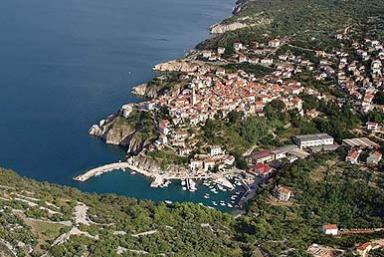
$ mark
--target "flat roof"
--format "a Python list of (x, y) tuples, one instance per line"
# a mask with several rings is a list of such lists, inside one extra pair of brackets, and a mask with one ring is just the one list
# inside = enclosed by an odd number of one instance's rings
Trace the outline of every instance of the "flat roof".
[(272, 153), (276, 154), (285, 153), (291, 151), (295, 149), (298, 149), (298, 146), (296, 145), (290, 144), (292, 145), (288, 145), (277, 148), (272, 151)]
[(296, 148), (298, 149), (294, 149), (290, 151), (289, 150), (289, 154), (290, 154), (299, 158), (303, 159), (309, 156), (310, 154), (307, 152), (303, 150)]
[(300, 135), (293, 137), (301, 141), (308, 141), (319, 140), (332, 139), (334, 138), (325, 133), (319, 133), (317, 134)]
[(380, 145), (365, 137), (361, 137), (363, 138), (359, 138), (345, 139), (344, 138), (343, 143), (346, 144), (351, 147), (361, 147), (370, 148), (368, 147), (376, 148), (380, 147)]

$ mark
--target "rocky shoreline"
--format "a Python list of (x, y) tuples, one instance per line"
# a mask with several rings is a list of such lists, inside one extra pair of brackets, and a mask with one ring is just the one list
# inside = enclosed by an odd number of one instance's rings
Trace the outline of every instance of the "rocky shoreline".
[[(172, 165), (168, 167), (166, 172), (162, 171), (159, 164), (146, 158), (140, 155), (149, 145), (151, 148), (155, 140), (159, 140), (159, 135), (155, 133), (151, 136), (145, 137), (148, 122), (143, 122), (139, 119), (131, 122), (132, 113), (139, 112), (150, 113), (152, 110), (150, 105), (151, 101), (137, 103), (129, 103), (123, 106), (115, 113), (95, 124), (89, 130), (89, 134), (103, 140), (108, 144), (120, 146), (127, 150), (127, 158), (126, 162), (130, 165), (130, 169), (157, 180), (161, 176), (165, 180), (176, 179), (181, 180), (191, 178), (190, 170), (186, 166), (180, 165)], [(154, 70), (161, 74), (204, 74), (217, 71), (217, 67), (205, 61), (196, 59), (196, 51), (192, 51), (184, 57), (179, 59), (169, 61), (155, 65)], [(163, 94), (161, 87), (151, 81), (133, 87), (131, 93), (136, 96), (148, 99), (154, 99)], [(211, 34), (218, 34), (250, 26), (245, 23), (236, 23), (226, 24), (224, 22), (213, 25), (210, 29)], [(209, 173), (192, 176), (193, 178), (204, 179), (222, 180), (222, 176), (213, 175)], [(248, 1), (238, 1), (233, 12), (234, 15), (238, 14)], [(179, 92), (183, 85), (175, 85), (174, 88), (167, 88), (167, 93)], [(154, 124), (154, 128), (158, 129), (159, 124)], [(177, 83), (180, 80), (176, 79)], [(162, 78), (160, 76), (155, 78)]]

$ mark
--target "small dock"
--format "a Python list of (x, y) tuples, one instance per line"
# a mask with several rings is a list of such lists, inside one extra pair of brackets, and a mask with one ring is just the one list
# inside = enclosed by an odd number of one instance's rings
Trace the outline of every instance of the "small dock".
[(119, 162), (117, 163), (107, 164), (90, 170), (74, 178), (74, 180), (82, 182), (84, 182), (88, 180), (93, 177), (101, 175), (105, 173), (110, 172), (116, 170), (124, 170), (130, 167), (130, 165), (126, 162)]

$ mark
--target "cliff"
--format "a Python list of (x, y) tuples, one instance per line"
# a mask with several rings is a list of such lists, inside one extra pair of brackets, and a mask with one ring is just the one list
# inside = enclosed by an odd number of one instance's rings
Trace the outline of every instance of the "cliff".
[(205, 73), (211, 70), (211, 67), (204, 62), (200, 61), (191, 61), (186, 59), (183, 59), (179, 60), (174, 60), (156, 65), (154, 68), (155, 71), (164, 72), (178, 72), (189, 73), (194, 72)]
[[(99, 122), (99, 123), (92, 126), (89, 131), (89, 134), (100, 138), (104, 140), (108, 144), (121, 146), (127, 149), (127, 153), (136, 155), (146, 146), (156, 139), (156, 133), (153, 127), (147, 122), (143, 122), (143, 115), (139, 115), (139, 118), (134, 117), (136, 113), (131, 114), (128, 118), (123, 117), (121, 113), (119, 113), (110, 116), (106, 119)], [(142, 132), (144, 129), (146, 132)]]
[(176, 72), (172, 72), (174, 73), (169, 73), (156, 77), (149, 82), (144, 84), (139, 85), (133, 88), (132, 91), (133, 94), (140, 97), (151, 98), (156, 98), (168, 92), (177, 91), (185, 85), (182, 78), (179, 76), (180, 74)]

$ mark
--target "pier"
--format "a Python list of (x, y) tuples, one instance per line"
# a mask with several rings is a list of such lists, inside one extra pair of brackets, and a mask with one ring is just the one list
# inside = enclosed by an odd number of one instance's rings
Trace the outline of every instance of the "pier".
[(116, 170), (124, 170), (130, 167), (130, 165), (126, 162), (117, 162), (119, 163), (114, 163), (101, 166), (97, 168), (92, 169), (87, 172), (80, 175), (74, 178), (74, 180), (82, 182), (84, 182), (95, 176), (102, 175), (102, 174)]

